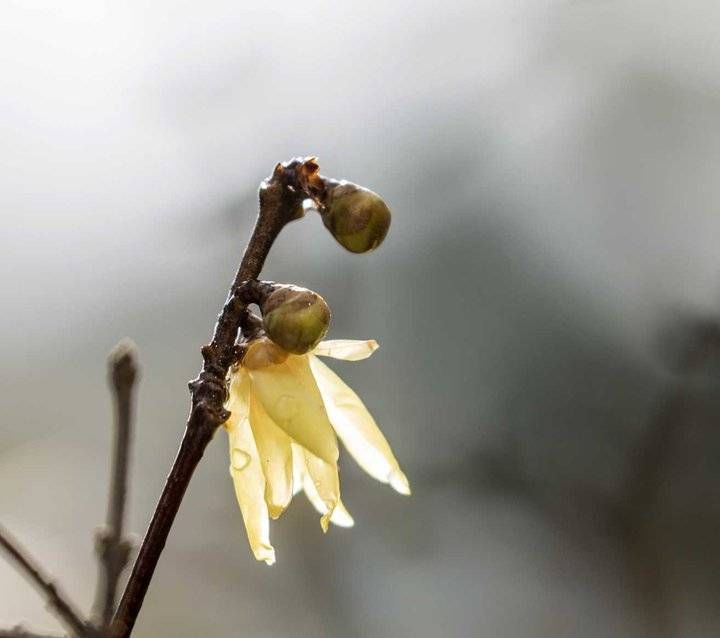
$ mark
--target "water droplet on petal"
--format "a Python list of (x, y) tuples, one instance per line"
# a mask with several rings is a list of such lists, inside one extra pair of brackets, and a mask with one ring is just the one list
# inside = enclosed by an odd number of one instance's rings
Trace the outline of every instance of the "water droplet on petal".
[(251, 458), (249, 454), (239, 448), (233, 448), (231, 458), (232, 468), (237, 471), (241, 471), (249, 465)]

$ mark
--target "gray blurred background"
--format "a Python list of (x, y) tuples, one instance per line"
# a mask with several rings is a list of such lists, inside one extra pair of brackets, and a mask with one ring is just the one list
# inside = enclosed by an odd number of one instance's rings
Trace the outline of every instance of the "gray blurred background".
[[(376, 416), (413, 484), (413, 497), (404, 499), (361, 473), (347, 456), (341, 457), (344, 497), (357, 526), (323, 535), (312, 507), (300, 497), (271, 531), (279, 562), (269, 569), (251, 557), (228, 475), (225, 436), (217, 436), (193, 480), (139, 620), (136, 636), (466, 637), (710, 637), (720, 632), (720, 180), (720, 4), (712, 1), (491, 0), (237, 3), (229, 0), (128, 2), (6, 0), (0, 7), (0, 353), (0, 518), (87, 609), (97, 573), (91, 549), (93, 528), (104, 519), (111, 429), (104, 356), (126, 334), (138, 342), (143, 370), (129, 512), (131, 529), (143, 533), (180, 438), (188, 407), (187, 380), (193, 377), (253, 221), (256, 187), (276, 162), (301, 154), (318, 154), (324, 174), (359, 182), (383, 194), (395, 213), (389, 237), (375, 254), (357, 257), (341, 251), (314, 214), (288, 228), (273, 250), (265, 276), (312, 287), (335, 309), (331, 337), (376, 338), (383, 347), (366, 363), (332, 365), (356, 388)], [(0, 624), (58, 629), (35, 592), (3, 561), (0, 565)]]

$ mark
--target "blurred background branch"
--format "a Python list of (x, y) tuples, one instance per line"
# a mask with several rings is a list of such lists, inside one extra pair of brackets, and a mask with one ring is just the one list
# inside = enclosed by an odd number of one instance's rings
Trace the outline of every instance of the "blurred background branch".
[[(107, 635), (108, 627), (116, 606), (116, 594), (120, 578), (127, 563), (132, 546), (131, 540), (124, 536), (124, 515), (127, 496), (128, 471), (134, 406), (134, 391), (138, 373), (137, 355), (134, 344), (128, 340), (122, 340), (112, 351), (108, 358), (109, 378), (114, 407), (114, 434), (111, 461), (111, 475), (106, 526), (96, 531), (96, 549), (99, 568), (94, 619), (86, 621), (77, 607), (8, 531), (0, 525), (0, 544), (23, 574), (45, 595), (49, 607), (60, 622), (65, 625), (71, 636), (78, 638), (94, 638)], [(15, 638), (41, 636), (19, 626), (9, 630), (1, 630), (0, 635)]]
[(4, 527), (0, 526), (0, 544), (17, 568), (46, 599), (48, 606), (62, 624), (75, 636), (85, 636), (88, 627), (76, 607), (61, 590), (58, 586), (42, 569), (30, 555)]
[(111, 353), (109, 359), (109, 379), (113, 393), (115, 412), (113, 450), (111, 464), (111, 478), (106, 526), (96, 532), (96, 549), (100, 568), (96, 593), (95, 612), (95, 624), (103, 633), (108, 629), (116, 607), (117, 590), (122, 573), (127, 565), (132, 547), (132, 540), (124, 535), (125, 506), (127, 498), (128, 473), (134, 404), (133, 396), (138, 374), (137, 356), (135, 346), (132, 342), (122, 341)]

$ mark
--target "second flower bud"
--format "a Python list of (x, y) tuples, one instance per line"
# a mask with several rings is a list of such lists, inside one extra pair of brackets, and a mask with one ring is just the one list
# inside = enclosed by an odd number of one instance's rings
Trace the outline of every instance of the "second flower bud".
[(329, 326), (331, 315), (329, 306), (320, 295), (310, 290), (292, 285), (277, 285), (273, 291), (266, 297), (260, 305), (263, 317), (263, 327), (268, 337), (275, 343), (288, 352), (295, 354), (304, 354), (315, 348), (325, 335)]

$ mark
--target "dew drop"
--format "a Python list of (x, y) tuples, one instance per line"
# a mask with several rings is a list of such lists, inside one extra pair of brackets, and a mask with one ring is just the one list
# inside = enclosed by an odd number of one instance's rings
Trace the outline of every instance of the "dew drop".
[(231, 459), (233, 470), (242, 471), (250, 464), (251, 458), (249, 454), (239, 448), (235, 448), (232, 450)]

